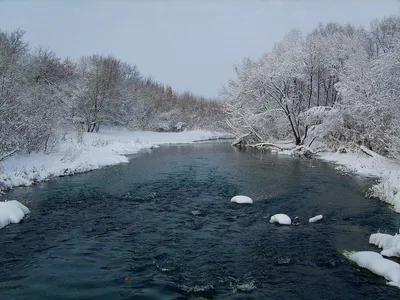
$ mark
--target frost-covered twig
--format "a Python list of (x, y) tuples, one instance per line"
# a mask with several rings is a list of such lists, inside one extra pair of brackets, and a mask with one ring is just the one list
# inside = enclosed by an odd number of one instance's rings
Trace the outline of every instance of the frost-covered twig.
[(15, 149), (1, 156), (0, 157), (0, 162), (11, 156), (19, 150), (18, 148)]

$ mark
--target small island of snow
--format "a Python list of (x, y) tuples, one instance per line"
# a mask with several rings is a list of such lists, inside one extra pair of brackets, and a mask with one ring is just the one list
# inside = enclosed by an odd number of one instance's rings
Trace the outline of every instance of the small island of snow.
[(277, 223), (281, 225), (291, 225), (291, 218), (285, 214), (276, 214), (272, 216), (270, 220), (270, 223)]
[(0, 202), (0, 229), (5, 227), (11, 223), (18, 223), (23, 219), (26, 214), (30, 213), (30, 210), (25, 206), (16, 200), (10, 200), (12, 201)]
[(315, 216), (309, 219), (309, 223), (313, 223), (318, 221), (324, 218), (323, 217), (322, 215), (318, 215), (316, 216)]
[(234, 202), (240, 204), (249, 204), (253, 203), (253, 201), (250, 197), (246, 196), (238, 195), (231, 198), (231, 202)]

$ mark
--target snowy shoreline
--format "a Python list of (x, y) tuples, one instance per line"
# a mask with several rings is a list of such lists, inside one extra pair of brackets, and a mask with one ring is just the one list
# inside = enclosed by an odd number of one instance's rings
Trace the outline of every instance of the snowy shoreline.
[[(1, 162), (0, 167), (0, 192), (19, 186), (28, 186), (55, 177), (71, 175), (86, 172), (104, 167), (129, 162), (127, 155), (135, 154), (142, 150), (156, 147), (167, 144), (187, 144), (202, 141), (223, 139), (228, 137), (232, 138), (227, 133), (206, 131), (187, 131), (175, 133), (169, 132), (164, 133), (140, 131), (129, 131), (110, 129), (104, 129), (97, 133), (83, 133), (79, 142), (76, 134), (69, 134), (51, 154), (35, 153), (28, 155), (15, 155)], [(320, 152), (314, 157), (335, 164), (337, 171), (376, 178), (380, 181), (370, 188), (370, 195), (390, 204), (395, 212), (400, 213), (400, 163), (386, 158), (375, 153), (371, 156), (360, 150), (356, 152), (337, 153), (331, 152)], [(290, 149), (294, 148), (294, 144), (282, 141), (277, 143), (283, 150), (277, 153), (287, 155), (291, 153)]]
[[(336, 164), (336, 170), (346, 173), (351, 173), (378, 178), (378, 183), (371, 187), (368, 195), (379, 199), (393, 206), (393, 210), (397, 213), (400, 213), (400, 163), (386, 158), (362, 148), (358, 152), (348, 153), (334, 153), (324, 152), (318, 154), (318, 158)], [(400, 236), (396, 227), (393, 235), (379, 233), (371, 233), (369, 243), (377, 246), (383, 249), (380, 253), (369, 251), (344, 251), (344, 256), (359, 266), (368, 270), (375, 274), (385, 278), (387, 284), (395, 287), (400, 288), (400, 264), (390, 259), (390, 257), (400, 257)]]
[(0, 172), (0, 192), (9, 189), (20, 186), (29, 186), (55, 177), (64, 176), (86, 172), (108, 166), (124, 163), (128, 163), (129, 160), (127, 156), (138, 152), (145, 149), (151, 149), (160, 145), (167, 144), (184, 144), (202, 141), (223, 139), (228, 137), (228, 134), (220, 132), (203, 131), (199, 130), (195, 131), (187, 131), (175, 133), (170, 132), (164, 133), (140, 131), (138, 132), (115, 130), (102, 130), (98, 133), (84, 133), (78, 143), (78, 137), (74, 134), (67, 135), (57, 148), (57, 150), (49, 154), (39, 153), (35, 153), (28, 155), (15, 155), (5, 160), (0, 164), (3, 168), (3, 172)]
[(400, 163), (396, 161), (386, 158), (375, 153), (372, 157), (365, 153), (360, 149), (358, 152), (344, 153), (337, 153), (326, 152), (318, 153), (317, 158), (329, 162), (336, 164), (335, 170), (342, 172), (356, 174), (363, 176), (374, 177), (378, 179), (378, 183), (372, 186), (368, 194), (369, 196), (378, 198), (383, 201), (391, 205), (396, 213), (400, 213)]
[[(317, 152), (307, 147), (312, 153), (312, 157), (321, 160), (331, 163), (335, 166), (335, 170), (344, 174), (357, 175), (376, 178), (378, 183), (369, 188), (368, 196), (375, 197), (391, 205), (393, 209), (396, 213), (400, 213), (400, 161), (395, 161), (380, 155), (362, 146), (357, 150), (349, 150), (344, 148), (340, 151), (334, 152), (327, 151)], [(276, 152), (280, 155), (293, 155), (304, 156), (304, 152), (294, 150), (298, 149), (295, 144), (289, 141), (279, 141), (271, 144), (281, 149), (281, 151), (271, 147), (271, 151)]]
[[(203, 131), (187, 131), (176, 133), (136, 132), (109, 130), (103, 130), (98, 133), (84, 133), (78, 142), (78, 136), (69, 134), (52, 154), (43, 154), (17, 155), (9, 158), (2, 162), (3, 171), (0, 175), (0, 192), (19, 186), (27, 186), (59, 176), (65, 176), (94, 170), (103, 167), (129, 162), (127, 155), (135, 154), (144, 149), (151, 149), (163, 144), (186, 144), (201, 141), (223, 139), (227, 137), (227, 133)], [(392, 205), (395, 212), (400, 213), (400, 163), (390, 160), (375, 153), (360, 149), (358, 152), (335, 153), (329, 152), (318, 153), (315, 158), (336, 164), (335, 170), (347, 173), (351, 173), (379, 178), (379, 182), (370, 188), (370, 195), (378, 198)], [(398, 274), (400, 265), (382, 256), (400, 256), (400, 240), (397, 234), (393, 236), (378, 233), (371, 235), (370, 242), (384, 249), (381, 254), (373, 252), (364, 251), (358, 252), (346, 251), (344, 255), (359, 265), (385, 278), (390, 285), (400, 287), (400, 278)], [(2, 209), (0, 213), (0, 229), (11, 223), (18, 223), (30, 210), (15, 200), (7, 202), (0, 202)], [(277, 152), (282, 155), (288, 155), (295, 146), (290, 143), (280, 142), (279, 146), (282, 150)], [(283, 224), (291, 224), (290, 218), (286, 221), (271, 218), (271, 222), (277, 222)], [(310, 222), (321, 219), (322, 215), (310, 219)]]

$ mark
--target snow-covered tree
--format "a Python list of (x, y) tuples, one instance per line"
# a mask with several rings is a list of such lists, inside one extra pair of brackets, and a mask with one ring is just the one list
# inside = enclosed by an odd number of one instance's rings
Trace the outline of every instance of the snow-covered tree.
[(369, 32), (362, 28), (356, 28), (350, 25), (343, 26), (335, 23), (321, 24), (303, 39), (297, 30), (290, 33), (268, 53), (256, 61), (245, 59), (241, 65), (235, 68), (237, 78), (229, 82), (225, 92), (229, 100), (226, 106), (228, 117), (227, 122), (236, 133), (254, 131), (268, 139), (293, 137), (296, 144), (311, 143), (316, 139), (331, 148), (335, 149), (342, 145), (353, 147), (361, 144), (382, 154), (394, 157), (400, 153), (400, 139), (399, 128), (400, 124), (399, 85), (400, 71), (399, 67), (400, 47), (400, 17), (391, 17), (373, 23)]
[(22, 39), (24, 32), (18, 30), (11, 33), (0, 32), (0, 157), (4, 157), (4, 154), (16, 152), (20, 146), (18, 134), (19, 127), (24, 124), (23, 116), (19, 113), (21, 108), (18, 102), (19, 96), (24, 84), (23, 63), (24, 57), (27, 51), (27, 44)]
[(101, 123), (108, 122), (112, 122), (118, 111), (119, 106), (128, 98), (128, 94), (131, 92), (132, 86), (137, 80), (137, 73), (136, 68), (132, 68), (111, 56), (92, 55), (92, 56), (81, 58), (77, 66), (77, 76), (76, 89), (74, 93), (77, 116), (83, 118), (88, 132), (98, 132)]

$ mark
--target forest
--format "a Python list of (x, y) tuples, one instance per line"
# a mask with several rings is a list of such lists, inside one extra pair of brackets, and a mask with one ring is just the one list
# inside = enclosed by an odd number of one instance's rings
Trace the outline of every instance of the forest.
[(222, 90), (222, 100), (211, 100), (188, 93), (177, 93), (169, 86), (157, 82), (150, 77), (143, 76), (135, 65), (128, 64), (114, 57), (96, 54), (74, 60), (58, 57), (52, 50), (41, 47), (32, 48), (24, 40), (24, 31), (0, 32), (0, 161), (15, 153), (29, 153), (35, 151), (50, 151), (63, 137), (65, 131), (88, 132), (97, 132), (102, 125), (122, 126), (131, 130), (176, 131), (188, 129), (230, 130), (237, 135), (253, 132), (268, 141), (291, 139), (296, 144), (335, 151), (342, 147), (353, 148), (362, 145), (382, 155), (392, 158), (400, 158), (400, 17), (394, 16), (372, 22), (369, 29), (334, 23), (321, 24), (311, 32), (306, 34), (294, 29), (259, 59), (244, 58), (242, 62), (234, 67), (236, 76)]
[(96, 54), (74, 60), (58, 57), (52, 50), (42, 47), (32, 48), (24, 40), (24, 31), (18, 30), (11, 32), (0, 32), (0, 161), (14, 154), (28, 154), (34, 152), (51, 152), (63, 138), (66, 132), (75, 131), (78, 135), (84, 132), (97, 132), (102, 125), (118, 126), (133, 130), (170, 131), (180, 131), (186, 129), (211, 129), (223, 126), (224, 112), (222, 103), (194, 95), (189, 92), (181, 93), (174, 92), (171, 87), (157, 82), (150, 77), (143, 76), (135, 66), (121, 61), (115, 57)]
[(382, 155), (392, 158), (400, 158), (400, 17), (394, 16), (372, 22), (369, 29), (348, 25), (340, 25), (335, 23), (321, 24), (307, 35), (295, 29), (286, 34), (282, 41), (276, 44), (272, 50), (256, 60), (246, 58), (235, 68), (236, 78), (230, 81), (224, 89), (224, 94), (228, 100), (227, 109), (227, 121), (231, 129), (238, 135), (253, 131), (268, 141), (290, 139), (297, 144), (336, 151), (341, 147), (353, 149), (362, 145)]

